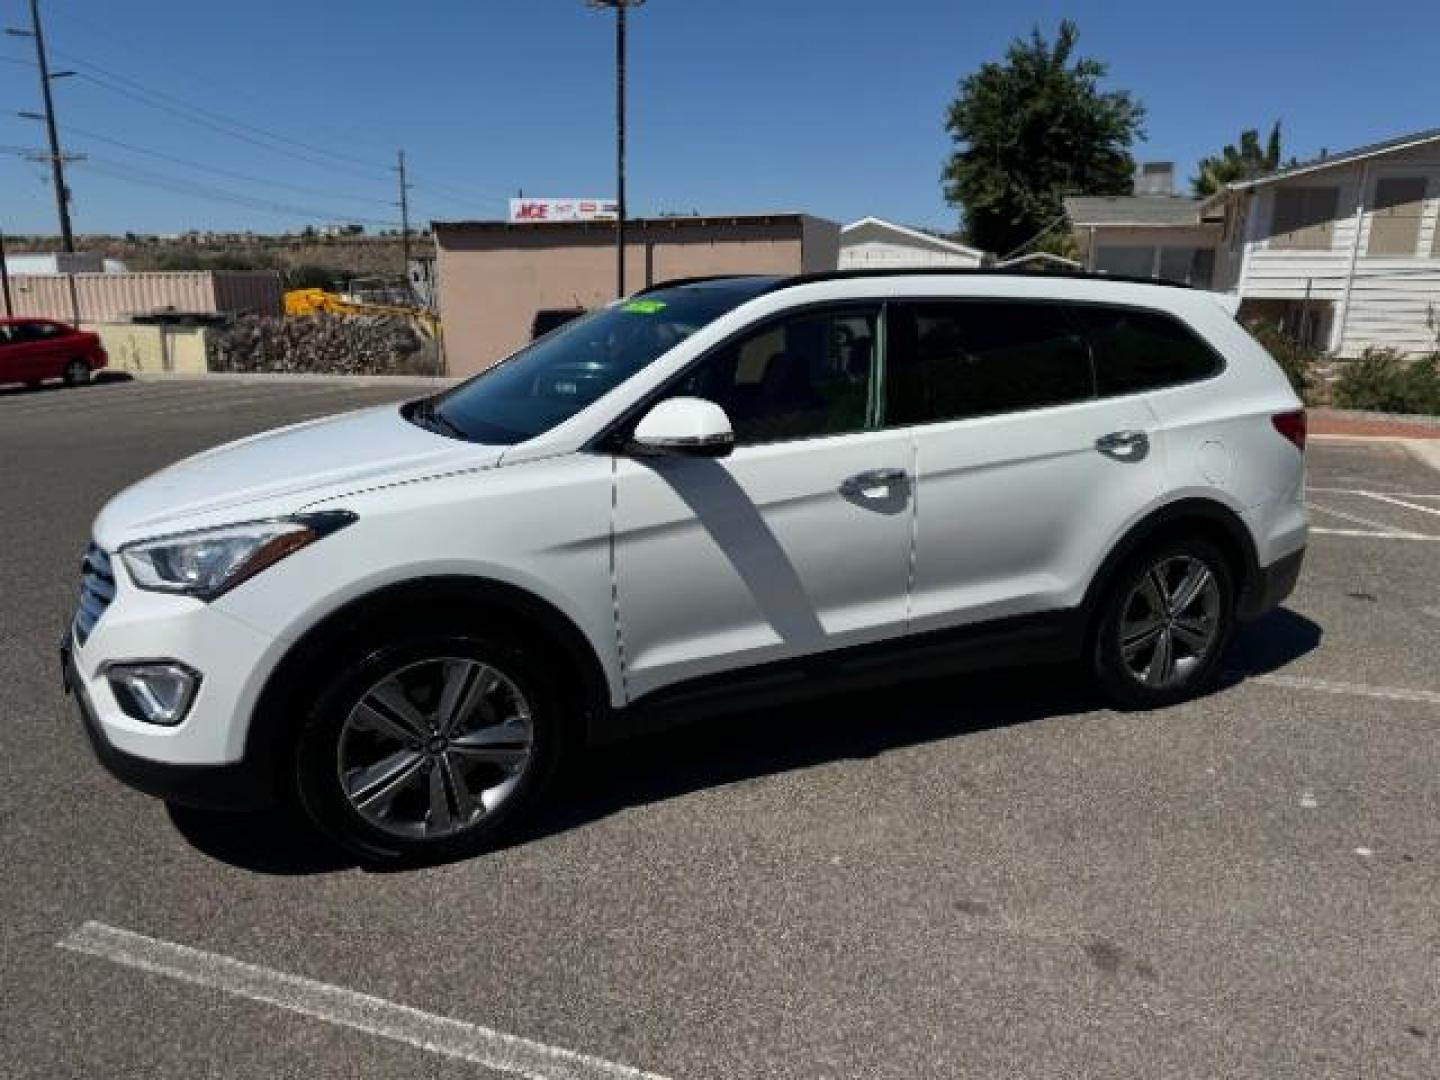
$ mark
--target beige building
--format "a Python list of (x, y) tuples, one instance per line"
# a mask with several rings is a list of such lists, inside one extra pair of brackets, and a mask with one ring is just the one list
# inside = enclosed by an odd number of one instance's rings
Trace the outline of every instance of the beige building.
[(1178, 282), (1209, 289), (1214, 284), (1217, 252), (1223, 233), (1218, 213), (1207, 217), (1201, 201), (1162, 193), (1122, 196), (1088, 196), (1065, 198), (1064, 204), (1084, 269), (1094, 272)]
[[(437, 292), (450, 374), (464, 376), (486, 369), (528, 342), (537, 311), (597, 307), (614, 299), (616, 262), (614, 223), (604, 222), (524, 223), (475, 221), (434, 223)], [(730, 273), (792, 274), (835, 270), (839, 258), (840, 230), (838, 224), (802, 214), (644, 219), (627, 222), (627, 289), (633, 291), (667, 280)]]

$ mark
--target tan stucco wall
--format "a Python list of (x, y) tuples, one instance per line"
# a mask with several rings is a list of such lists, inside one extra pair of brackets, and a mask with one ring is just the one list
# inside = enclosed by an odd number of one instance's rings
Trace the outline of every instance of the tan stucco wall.
[[(605, 228), (469, 225), (436, 225), (438, 295), (449, 373), (465, 376), (489, 367), (528, 342), (536, 310), (575, 307), (594, 308), (614, 299), (616, 253), (613, 230)], [(730, 273), (793, 273), (833, 268), (838, 246), (838, 225), (790, 216), (767, 221), (732, 221), (700, 224), (660, 221), (632, 223), (627, 240), (627, 291), (669, 279)]]
[[(1096, 227), (1093, 232), (1096, 249), (1119, 247), (1177, 247), (1216, 248), (1220, 243), (1221, 230), (1219, 224), (1191, 227), (1175, 226), (1153, 227), (1132, 227), (1104, 226)], [(1088, 226), (1074, 230), (1083, 261), (1088, 258), (1092, 233)]]
[(114, 324), (82, 324), (83, 328), (98, 333), (109, 357), (110, 370), (138, 373), (157, 373), (204, 374), (208, 370), (205, 345), (205, 329), (197, 327), (169, 327), (124, 323)]

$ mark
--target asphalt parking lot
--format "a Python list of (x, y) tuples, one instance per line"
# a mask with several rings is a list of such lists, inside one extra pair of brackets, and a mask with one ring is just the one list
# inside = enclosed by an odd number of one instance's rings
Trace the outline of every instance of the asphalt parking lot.
[(1111, 713), (1065, 671), (948, 680), (745, 716), (601, 753), (535, 827), (504, 851), (440, 869), (384, 874), (359, 869), (280, 821), (174, 813), (101, 773), (58, 686), (55, 644), (72, 611), (88, 524), (109, 493), (184, 454), (283, 422), (417, 393), (393, 387), (176, 381), (117, 383), (70, 391), (0, 393), (0, 1077), (670, 1077), (1432, 1077), (1440, 1073), (1440, 479), (1396, 444), (1314, 444), (1310, 453), (1315, 535), (1299, 590), (1285, 609), (1244, 630), (1229, 659), (1229, 685), (1200, 702), (1147, 715)]

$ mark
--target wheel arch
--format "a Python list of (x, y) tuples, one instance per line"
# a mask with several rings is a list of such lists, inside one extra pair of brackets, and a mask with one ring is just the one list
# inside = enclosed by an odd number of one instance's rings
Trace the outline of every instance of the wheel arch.
[(246, 737), (245, 760), (279, 767), (299, 726), (294, 704), (319, 677), (314, 668), (326, 654), (360, 639), (379, 625), (408, 623), (440, 627), (474, 626), (478, 620), (500, 617), (506, 621), (506, 634), (545, 650), (563, 667), (558, 681), (566, 687), (579, 716), (584, 740), (593, 739), (598, 724), (609, 711), (609, 686), (602, 663), (584, 633), (555, 605), (517, 586), (491, 579), (453, 575), (423, 577), (389, 584), (352, 599), (311, 626), (288, 649), (268, 677), (253, 707)]
[(1112, 548), (1093, 577), (1081, 604), (1088, 636), (1104, 598), (1118, 573), (1137, 552), (1163, 539), (1175, 536), (1201, 536), (1215, 544), (1225, 556), (1235, 577), (1237, 613), (1244, 616), (1261, 575), (1254, 538), (1238, 513), (1218, 501), (1201, 497), (1187, 497), (1157, 508), (1132, 525)]

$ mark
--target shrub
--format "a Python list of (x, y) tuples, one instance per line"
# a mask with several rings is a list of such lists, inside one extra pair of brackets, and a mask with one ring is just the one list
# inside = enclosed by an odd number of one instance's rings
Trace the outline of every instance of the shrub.
[(1335, 402), (1340, 407), (1373, 411), (1416, 414), (1440, 414), (1440, 352), (1411, 360), (1393, 349), (1370, 348), (1364, 351), (1359, 358), (1345, 365), (1334, 387)]
[(1255, 320), (1247, 324), (1247, 329), (1278, 363), (1298, 395), (1308, 404), (1314, 404), (1320, 382), (1317, 377), (1316, 368), (1323, 355), (1320, 349), (1305, 345), (1282, 329), (1270, 322)]

